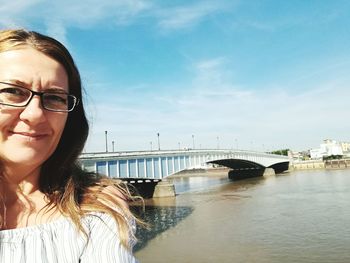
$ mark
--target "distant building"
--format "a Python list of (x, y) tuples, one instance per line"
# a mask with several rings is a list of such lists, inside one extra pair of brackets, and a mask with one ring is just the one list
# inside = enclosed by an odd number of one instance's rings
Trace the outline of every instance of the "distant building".
[(337, 141), (329, 139), (326, 139), (321, 145), (320, 143), (320, 148), (310, 150), (310, 155), (311, 159), (321, 159), (324, 157), (330, 156), (333, 155), (342, 155), (344, 154), (343, 147), (349, 147), (346, 149), (350, 149), (350, 144), (344, 144), (344, 146), (341, 145), (344, 143), (338, 143)]
[(309, 150), (310, 154), (310, 158), (313, 159), (322, 159), (323, 156), (325, 156), (325, 153), (320, 150), (322, 149), (317, 148), (319, 149), (313, 149)]
[(350, 143), (348, 142), (341, 142), (340, 144), (343, 152), (344, 154), (346, 153), (350, 153)]
[(288, 156), (289, 158), (294, 160), (295, 161), (307, 160), (310, 159), (309, 151), (300, 151), (302, 152), (294, 151), (288, 151)]

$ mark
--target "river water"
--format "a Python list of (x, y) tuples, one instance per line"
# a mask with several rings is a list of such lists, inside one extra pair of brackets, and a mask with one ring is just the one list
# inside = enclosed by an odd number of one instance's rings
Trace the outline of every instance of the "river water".
[(153, 225), (150, 230), (139, 229), (137, 236), (141, 239), (136, 248), (135, 255), (143, 263), (172, 262), (187, 263), (206, 262), (259, 262), (263, 263), (284, 262), (339, 262), (344, 263), (350, 261), (350, 170), (328, 170), (296, 171), (274, 176), (235, 181), (227, 180), (227, 173), (212, 175), (200, 174), (193, 177), (173, 178), (178, 194), (175, 198), (161, 198), (148, 200), (144, 218)]

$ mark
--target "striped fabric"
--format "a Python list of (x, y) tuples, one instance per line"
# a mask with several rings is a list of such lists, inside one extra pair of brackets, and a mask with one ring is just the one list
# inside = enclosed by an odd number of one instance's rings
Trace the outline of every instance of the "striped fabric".
[(89, 239), (79, 232), (69, 218), (61, 218), (55, 221), (49, 223), (22, 228), (0, 231), (0, 263), (62, 263), (110, 263), (114, 262), (127, 263), (133, 263), (137, 261), (132, 254), (121, 245), (117, 232), (117, 228), (113, 218), (106, 214), (100, 213), (96, 213), (87, 216), (82, 219), (83, 226), (87, 231)]

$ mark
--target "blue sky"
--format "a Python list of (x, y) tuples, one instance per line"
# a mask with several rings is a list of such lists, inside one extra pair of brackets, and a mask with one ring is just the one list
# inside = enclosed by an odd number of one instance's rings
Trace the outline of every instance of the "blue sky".
[(192, 146), (194, 140), (196, 148), (232, 148), (260, 150), (271, 150), (281, 148), (300, 150), (318, 147), (323, 139), (330, 138), (340, 141), (350, 141), (349, 103), (350, 35), (350, 1), (303, 0), (229, 1), (224, 0), (200, 1), (103, 0), (69, 1), (20, 0), (0, 1), (0, 28), (12, 28), (23, 27), (50, 35), (65, 43), (72, 53), (80, 70), (87, 95), (85, 100), (91, 125), (91, 132), (85, 151), (105, 151), (105, 131), (108, 131), (108, 143), (110, 151), (114, 140), (115, 150), (148, 150), (157, 148), (157, 132), (162, 149), (175, 149)]

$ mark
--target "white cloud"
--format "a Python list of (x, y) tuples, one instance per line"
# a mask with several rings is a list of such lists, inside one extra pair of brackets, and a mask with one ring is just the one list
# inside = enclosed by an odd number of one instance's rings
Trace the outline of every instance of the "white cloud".
[[(149, 1), (143, 0), (107, 0), (101, 1), (97, 0), (75, 1), (66, 0), (56, 1), (32, 0), (16, 0), (14, 1), (4, 1), (0, 5), (0, 26), (3, 28), (26, 28), (31, 29), (35, 24), (36, 30), (44, 31), (47, 34), (56, 38), (68, 46), (69, 46), (66, 36), (67, 29), (73, 27), (86, 29), (87, 28), (99, 26), (113, 26), (131, 23), (138, 15), (153, 6)], [(38, 30), (38, 25), (42, 28)]]
[(216, 13), (220, 11), (224, 11), (226, 6), (222, 1), (200, 1), (193, 4), (184, 6), (177, 6), (173, 8), (167, 8), (159, 9), (156, 13), (159, 19), (158, 23), (161, 28), (169, 30), (186, 28), (191, 27), (195, 25), (200, 22), (211, 14)]
[(47, 34), (55, 38), (63, 43), (64, 45), (69, 46), (68, 40), (66, 38), (66, 30), (64, 25), (61, 21), (57, 20), (51, 19), (49, 23), (46, 24), (46, 34)]
[(43, 2), (43, 0), (20, 0), (8, 1), (4, 0), (6, 1), (0, 1), (0, 26), (4, 28), (13, 28), (24, 27), (28, 26), (28, 19), (31, 13), (27, 13), (29, 9), (33, 9), (41, 2)]
[(29, 8), (33, 7), (39, 3), (45, 1), (43, 0), (19, 0), (9, 1), (3, 0), (5, 1), (0, 1), (0, 11), (2, 14), (11, 13), (21, 13), (25, 11)]
[(233, 5), (226, 0), (214, 1), (197, 1), (180, 5), (166, 5), (162, 2), (142, 0), (107, 0), (101, 1), (97, 0), (75, 1), (66, 0), (56, 1), (32, 0), (17, 0), (13, 1), (6, 1), (0, 5), (0, 24), (4, 27), (30, 27), (34, 24), (39, 25), (46, 29), (47, 31), (51, 30), (65, 40), (65, 30), (70, 27), (87, 28), (99, 26), (107, 27), (112, 26), (119, 26), (133, 23), (139, 19), (146, 18), (154, 18), (158, 26), (163, 30), (173, 30), (187, 28), (191, 27), (201, 22), (211, 15), (220, 12), (227, 10), (227, 2), (231, 6)]
[(102, 1), (94, 0), (90, 0), (79, 2), (74, 2), (66, 0), (62, 1), (55, 1), (50, 4), (55, 13), (57, 13), (56, 17), (61, 17), (65, 24), (74, 23), (74, 26), (88, 27), (96, 24), (102, 21), (109, 20), (105, 22), (112, 24), (118, 22), (123, 23), (129, 19), (131, 19), (141, 12), (149, 8), (150, 4), (144, 0), (108, 0)]
[(65, 31), (67, 27), (74, 27), (87, 28), (98, 25), (100, 23), (104, 23), (104, 26), (108, 25), (123, 24), (135, 18), (141, 12), (148, 9), (151, 5), (147, 0), (110, 0), (100, 1), (96, 0), (76, 1), (63, 0), (59, 1), (27, 0), (16, 0), (14, 1), (7, 1), (0, 4), (0, 24), (4, 27), (30, 27), (34, 24), (38, 24), (46, 28), (47, 31), (52, 30), (54, 34), (58, 34), (65, 40)]

